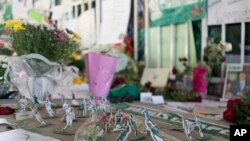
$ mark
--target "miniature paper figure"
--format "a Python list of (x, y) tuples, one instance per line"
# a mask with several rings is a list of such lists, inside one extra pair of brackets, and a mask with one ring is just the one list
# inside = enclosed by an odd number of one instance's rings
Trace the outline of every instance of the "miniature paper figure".
[(82, 110), (82, 114), (84, 118), (87, 114), (87, 105), (86, 100), (87, 99), (83, 98), (80, 103), (80, 106)]
[(105, 99), (103, 98), (101, 98), (101, 103), (100, 101), (99, 110), (103, 113), (101, 114), (105, 115), (107, 110), (106, 107)]
[(136, 120), (132, 114), (131, 114), (129, 118), (129, 122), (132, 128), (135, 132), (136, 137), (138, 134), (136, 122)]
[(70, 108), (69, 107), (69, 106), (66, 100), (65, 99), (63, 106), (62, 107), (65, 111), (66, 113), (66, 109)]
[(30, 108), (37, 121), (43, 126), (46, 126), (46, 124), (40, 115), (38, 110), (37, 106), (32, 107), (34, 108)]
[(185, 134), (189, 140), (192, 140), (191, 132), (194, 131), (194, 127), (196, 126), (189, 121), (183, 118), (182, 117), (183, 121), (183, 126)]
[(95, 120), (96, 122), (97, 120), (97, 109), (95, 104), (94, 101), (90, 101), (90, 111), (91, 109), (90, 117), (94, 123)]
[(64, 95), (61, 95), (61, 100), (62, 104), (64, 104), (66, 100)]
[(162, 137), (159, 132), (157, 128), (152, 122), (153, 121), (151, 121), (147, 119), (145, 119), (145, 121), (147, 129), (150, 133), (151, 137), (153, 140), (154, 141), (164, 141), (162, 138)]
[(199, 130), (199, 133), (202, 138), (204, 137), (204, 135), (202, 129), (202, 125), (200, 119), (196, 114), (195, 117), (195, 123)]
[(47, 96), (47, 98), (45, 104), (46, 110), (47, 112), (50, 117), (54, 117), (54, 112), (51, 107), (51, 106), (56, 104), (52, 103), (51, 102)]
[(150, 120), (150, 116), (147, 108), (145, 108), (143, 112), (144, 116), (144, 117), (146, 120)]
[(103, 137), (107, 131), (108, 127), (108, 123), (106, 123), (101, 126), (97, 126), (101, 129), (98, 130), (97, 137), (99, 138), (103, 138)]
[(121, 129), (123, 125), (123, 115), (121, 111), (120, 110), (116, 113), (115, 118), (115, 122), (113, 131), (116, 131)]
[(22, 97), (19, 101), (19, 103), (20, 109), (17, 111), (21, 112), (26, 111), (26, 107), (28, 103), (27, 99), (26, 98), (22, 96)]
[(73, 121), (75, 118), (75, 114), (72, 108), (70, 107), (69, 106), (66, 110), (66, 126), (61, 130), (64, 131), (72, 126)]
[(72, 105), (75, 106), (79, 106), (79, 102), (76, 100), (75, 95), (76, 94), (72, 94)]
[(128, 121), (127, 123), (126, 121), (126, 123), (123, 128), (122, 130), (121, 128), (121, 131), (117, 139), (117, 141), (125, 141), (128, 137), (128, 136), (131, 132), (131, 128)]
[(35, 104), (39, 105), (40, 103), (40, 102), (37, 96), (34, 96), (34, 104)]

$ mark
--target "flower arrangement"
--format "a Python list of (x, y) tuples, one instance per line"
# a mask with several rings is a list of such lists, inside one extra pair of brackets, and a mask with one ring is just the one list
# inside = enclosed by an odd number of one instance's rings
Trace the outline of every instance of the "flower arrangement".
[(17, 54), (18, 55), (24, 55), (28, 54), (35, 53), (39, 54), (47, 58), (51, 61), (57, 62), (64, 63), (68, 60), (71, 53), (75, 51), (76, 50), (78, 46), (78, 42), (80, 38), (77, 34), (69, 30), (63, 30), (59, 29), (56, 25), (48, 24), (33, 24), (31, 23), (18, 20), (10, 20), (5, 22), (5, 27), (7, 30), (11, 38), (12, 47)]
[(179, 90), (173, 91), (169, 89), (165, 89), (167, 90), (164, 90), (164, 95), (163, 95), (166, 100), (170, 101), (174, 101), (189, 102), (200, 102), (202, 101), (202, 97), (197, 93), (191, 91), (183, 90)]
[(221, 72), (221, 64), (226, 61), (226, 58), (223, 53), (226, 52), (230, 52), (232, 49), (232, 45), (229, 43), (224, 42), (216, 43), (212, 40), (208, 43), (208, 47), (205, 48), (204, 53), (204, 60), (209, 67), (212, 68), (212, 74), (215, 76), (219, 76)]
[(232, 122), (239, 124), (250, 124), (250, 91), (248, 91), (245, 96), (241, 99), (233, 99), (228, 101), (227, 104), (227, 109), (223, 112), (223, 116), (227, 121)]
[(149, 81), (145, 83), (144, 86), (143, 91), (151, 92), (153, 94), (151, 95), (156, 95), (157, 93), (156, 94), (156, 89), (153, 85), (152, 87), (152, 83)]

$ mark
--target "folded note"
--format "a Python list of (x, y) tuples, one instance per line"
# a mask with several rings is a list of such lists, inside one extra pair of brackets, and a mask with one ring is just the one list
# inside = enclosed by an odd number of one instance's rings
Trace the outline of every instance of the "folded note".
[(45, 136), (35, 133), (31, 132), (21, 129), (14, 129), (16, 130), (12, 130), (0, 133), (0, 137), (1, 141), (29, 141), (27, 140), (34, 141), (58, 141), (60, 140), (51, 137)]

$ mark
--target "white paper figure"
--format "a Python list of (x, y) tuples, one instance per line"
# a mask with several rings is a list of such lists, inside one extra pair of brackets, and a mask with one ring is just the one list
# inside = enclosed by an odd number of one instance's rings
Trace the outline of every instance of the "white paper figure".
[(75, 114), (72, 108), (70, 107), (69, 106), (66, 110), (66, 126), (61, 130), (64, 131), (72, 126), (73, 121), (75, 118)]
[(51, 106), (56, 104), (52, 103), (51, 102), (47, 96), (47, 98), (45, 104), (46, 110), (48, 114), (50, 117), (54, 117), (54, 111), (53, 111)]
[(202, 129), (202, 126), (200, 118), (196, 115), (195, 116), (195, 123), (197, 128), (198, 126), (200, 136), (203, 138), (204, 136)]
[(37, 107), (35, 106), (32, 108), (31, 109), (33, 114), (38, 122), (43, 126), (47, 125), (46, 124), (40, 115)]
[(182, 117), (183, 121), (183, 126), (186, 137), (190, 140), (192, 140), (191, 132), (195, 131), (194, 130), (195, 125), (193, 124), (189, 121), (183, 118)]
[(17, 111), (21, 112), (26, 111), (26, 107), (28, 103), (27, 99), (26, 98), (22, 96), (22, 97), (19, 101), (19, 103), (20, 109)]

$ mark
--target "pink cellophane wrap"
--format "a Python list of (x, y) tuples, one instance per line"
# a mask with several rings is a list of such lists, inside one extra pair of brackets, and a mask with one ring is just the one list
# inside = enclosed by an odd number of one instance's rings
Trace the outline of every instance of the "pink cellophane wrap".
[[(97, 97), (107, 97), (107, 96), (109, 92), (110, 88), (113, 78), (116, 68), (118, 62), (118, 58), (113, 57), (101, 54), (94, 52), (90, 52), (85, 56), (86, 62), (86, 70), (89, 86), (90, 92), (92, 96)], [(98, 104), (97, 99), (96, 101), (97, 103), (95, 104)]]
[(205, 92), (207, 88), (206, 75), (206, 68), (202, 66), (198, 66), (194, 68), (193, 69), (193, 91), (198, 93), (201, 94), (202, 98), (203, 96), (203, 95)]

